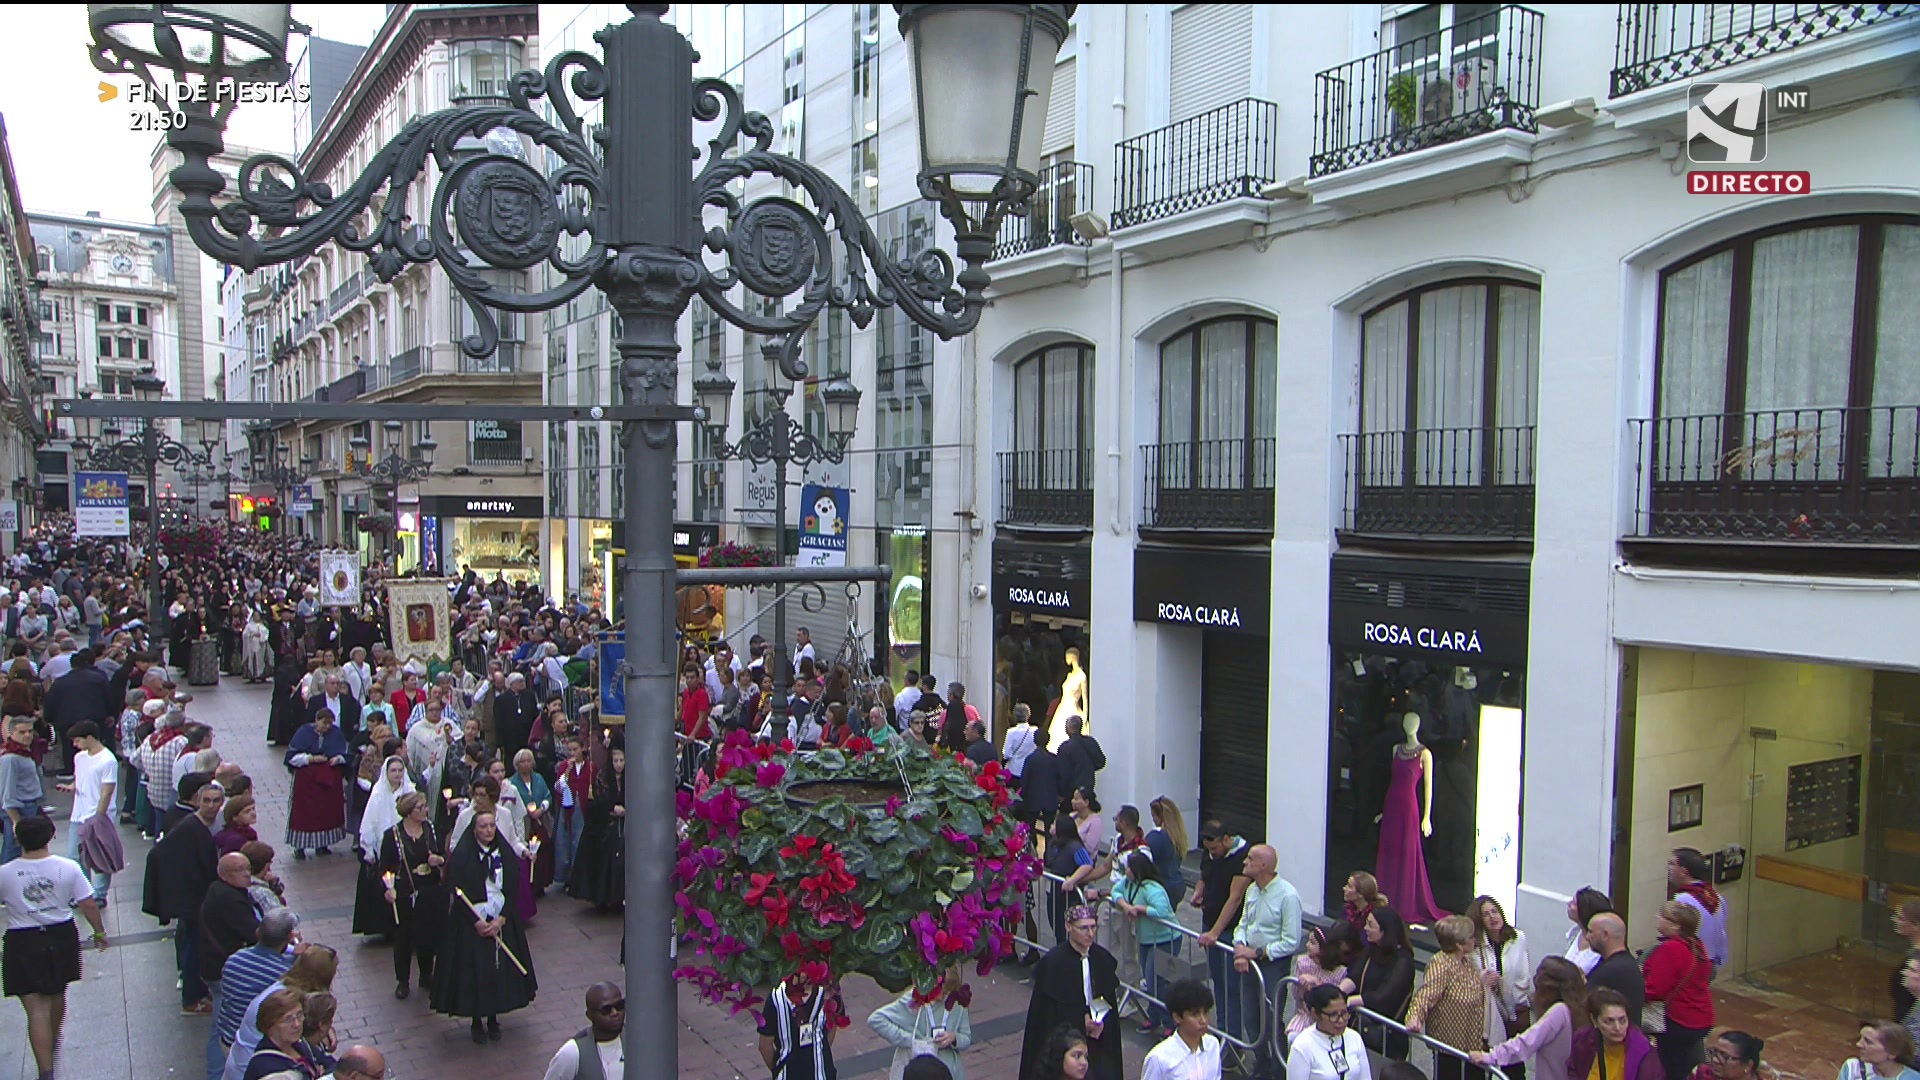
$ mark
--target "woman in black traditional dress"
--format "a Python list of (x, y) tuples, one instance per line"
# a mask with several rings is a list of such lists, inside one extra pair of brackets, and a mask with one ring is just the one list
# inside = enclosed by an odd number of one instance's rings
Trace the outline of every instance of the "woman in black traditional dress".
[(624, 778), (625, 752), (616, 746), (610, 753), (611, 771), (595, 779), (594, 790), (586, 809), (586, 822), (568, 887), (569, 895), (595, 904), (597, 910), (604, 913), (622, 905), (624, 901)]
[(449, 860), (449, 907), (441, 951), (436, 960), (431, 995), (432, 1009), (445, 1015), (471, 1017), (471, 1034), (477, 1043), (501, 1038), (498, 1015), (528, 1006), (537, 990), (532, 957), (514, 902), (524, 870), (522, 862), (498, 835), (492, 813), (479, 813)]
[(393, 881), (385, 893), (386, 901), (399, 917), (393, 942), (396, 982), (395, 998), (404, 999), (410, 995), (410, 973), (417, 959), (421, 985), (431, 991), (437, 953), (441, 944), (449, 899), (439, 872), (445, 861), (438, 852), (438, 834), (432, 829), (426, 797), (417, 791), (401, 795), (394, 803), (401, 820), (386, 831), (379, 843), (379, 869)]
[(1120, 997), (1117, 959), (1095, 941), (1099, 927), (1093, 907), (1075, 906), (1066, 915), (1067, 939), (1049, 951), (1035, 968), (1032, 995), (1027, 1013), (1019, 1077), (1037, 1076), (1050, 1037), (1063, 1026), (1085, 1033), (1091, 1061), (1087, 1080), (1122, 1080), (1122, 1047), (1116, 1006)]
[(267, 736), (268, 745), (283, 746), (290, 740), (294, 732), (305, 722), (304, 703), (299, 694), (299, 686), (306, 673), (306, 665), (298, 650), (283, 652), (278, 658), (274, 674), (271, 707)]
[(468, 801), (468, 796), (473, 778), (486, 774), (487, 757), (484, 745), (476, 739), (466, 739), (454, 744), (450, 747), (441, 778), (442, 793), (436, 827), (441, 836), (451, 836), (460, 811)]
[(367, 796), (367, 801), (358, 832), (359, 845), (362, 852), (352, 920), (352, 932), (361, 935), (377, 935), (391, 939), (396, 931), (397, 914), (394, 905), (385, 897), (388, 890), (380, 875), (387, 869), (381, 862), (382, 837), (400, 821), (398, 798), (415, 791), (403, 758), (396, 755), (385, 758), (380, 776)]

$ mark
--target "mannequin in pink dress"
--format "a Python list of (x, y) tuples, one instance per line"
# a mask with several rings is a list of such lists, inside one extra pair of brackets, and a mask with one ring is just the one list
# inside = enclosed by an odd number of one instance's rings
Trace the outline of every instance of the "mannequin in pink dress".
[(1402, 718), (1407, 741), (1394, 748), (1391, 781), (1380, 819), (1380, 839), (1374, 872), (1382, 893), (1394, 898), (1395, 905), (1410, 924), (1429, 925), (1448, 914), (1435, 903), (1424, 859), (1422, 838), (1431, 835), (1432, 783), (1432, 752), (1419, 742), (1419, 713), (1409, 712)]

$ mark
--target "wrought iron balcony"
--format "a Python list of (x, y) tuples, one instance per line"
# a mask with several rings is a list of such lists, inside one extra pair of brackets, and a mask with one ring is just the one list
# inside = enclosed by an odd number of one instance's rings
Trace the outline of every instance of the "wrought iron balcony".
[(1091, 528), (1092, 518), (1092, 456), (1088, 448), (1004, 451), (997, 454), (1001, 489), (998, 521), (1004, 524), (1067, 528)]
[(356, 271), (332, 291), (329, 297), (327, 308), (329, 317), (336, 316), (361, 296), (365, 286), (367, 274), (363, 271)]
[(1342, 434), (1339, 438), (1345, 469), (1342, 531), (1377, 536), (1513, 539), (1533, 536), (1535, 426), (1460, 428)]
[(1144, 494), (1141, 527), (1148, 529), (1259, 533), (1271, 535), (1274, 520), (1275, 438), (1263, 437), (1150, 444), (1140, 447)]
[(390, 384), (396, 384), (419, 376), (423, 371), (427, 350), (421, 346), (414, 346), (394, 356), (388, 366)]
[(425, 346), (414, 346), (392, 357), (390, 361), (367, 370), (364, 393), (370, 393), (422, 377), (435, 376), (523, 374), (519, 360), (524, 343), (517, 341), (500, 341), (494, 354), (481, 358), (472, 358), (456, 348), (451, 356), (443, 349), (436, 358), (435, 351)]
[(1314, 144), (1309, 173), (1316, 177), (1501, 129), (1537, 132), (1535, 114), (1539, 106), (1544, 18), (1538, 11), (1516, 6), (1505, 6), (1319, 73), (1315, 80)]
[(1025, 215), (1009, 214), (1003, 223), (990, 259), (998, 260), (1062, 245), (1084, 245), (1088, 242), (1077, 235), (1069, 223), (1073, 214), (1091, 211), (1093, 166), (1076, 162), (1061, 162), (1041, 170), (1039, 187), (1031, 199)]
[(333, 403), (341, 403), (353, 400), (367, 391), (370, 369), (359, 369), (335, 381), (321, 390), (321, 400)]
[(1900, 18), (1920, 16), (1920, 4), (1618, 4), (1615, 63), (1610, 78), (1610, 96), (1616, 98), (1657, 86), (1686, 80), (1749, 60)]
[(1117, 143), (1115, 150), (1115, 229), (1135, 225), (1238, 198), (1257, 196), (1263, 187), (1277, 180), (1278, 105), (1261, 99), (1247, 98)]
[(1635, 441), (1637, 498), (1634, 535), (1651, 539), (1920, 545), (1920, 405), (1856, 408), (1805, 408), (1631, 420), (1631, 433)]

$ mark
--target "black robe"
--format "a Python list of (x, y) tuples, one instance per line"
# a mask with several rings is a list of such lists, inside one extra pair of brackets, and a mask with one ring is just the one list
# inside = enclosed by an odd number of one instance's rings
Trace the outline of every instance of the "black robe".
[(482, 938), (475, 930), (476, 917), (459, 895), (463, 893), (477, 905), (484, 904), (490, 867), (480, 848), (476, 831), (470, 828), (455, 848), (448, 864), (449, 903), (440, 950), (436, 959), (430, 997), (432, 1009), (443, 1014), (480, 1019), (525, 1008), (534, 999), (537, 989), (534, 964), (516, 902), (524, 870), (522, 862), (505, 843), (497, 838), (493, 849), (501, 863), (505, 926), (498, 940), (526, 967), (526, 975), (496, 946), (495, 939)]
[(297, 729), (305, 722), (304, 705), (299, 694), (299, 686), (306, 673), (304, 665), (295, 653), (282, 655), (275, 669), (267, 741), (272, 747), (288, 744)]
[(624, 817), (613, 815), (614, 806), (624, 807), (624, 785), (622, 776), (610, 774), (603, 780), (596, 780), (594, 792), (585, 809), (585, 822), (568, 886), (568, 894), (574, 898), (591, 902), (602, 912), (616, 908), (624, 904)]
[(196, 814), (188, 814), (173, 825), (148, 852), (141, 910), (165, 923), (178, 919), (196, 920), (211, 883), (217, 879), (217, 866), (220, 853), (211, 831)]
[[(1035, 969), (1032, 994), (1026, 1019), (1019, 1078), (1023, 1080), (1038, 1075), (1047, 1044), (1056, 1030), (1064, 1025), (1084, 1034), (1083, 1022), (1089, 1012), (1085, 998), (1080, 955), (1068, 943), (1050, 950)], [(1122, 1080), (1122, 1043), (1117, 1005), (1120, 996), (1116, 957), (1096, 943), (1089, 954), (1093, 995), (1110, 1006), (1100, 1039), (1089, 1041), (1090, 1066), (1087, 1080)]]

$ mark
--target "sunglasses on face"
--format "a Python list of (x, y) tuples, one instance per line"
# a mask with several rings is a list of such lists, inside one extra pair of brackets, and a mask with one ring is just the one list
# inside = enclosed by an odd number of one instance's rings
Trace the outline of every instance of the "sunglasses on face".
[(593, 1011), (603, 1015), (615, 1013), (623, 1013), (625, 1010), (625, 1004), (624, 999), (614, 1001), (605, 1003), (599, 1008)]

